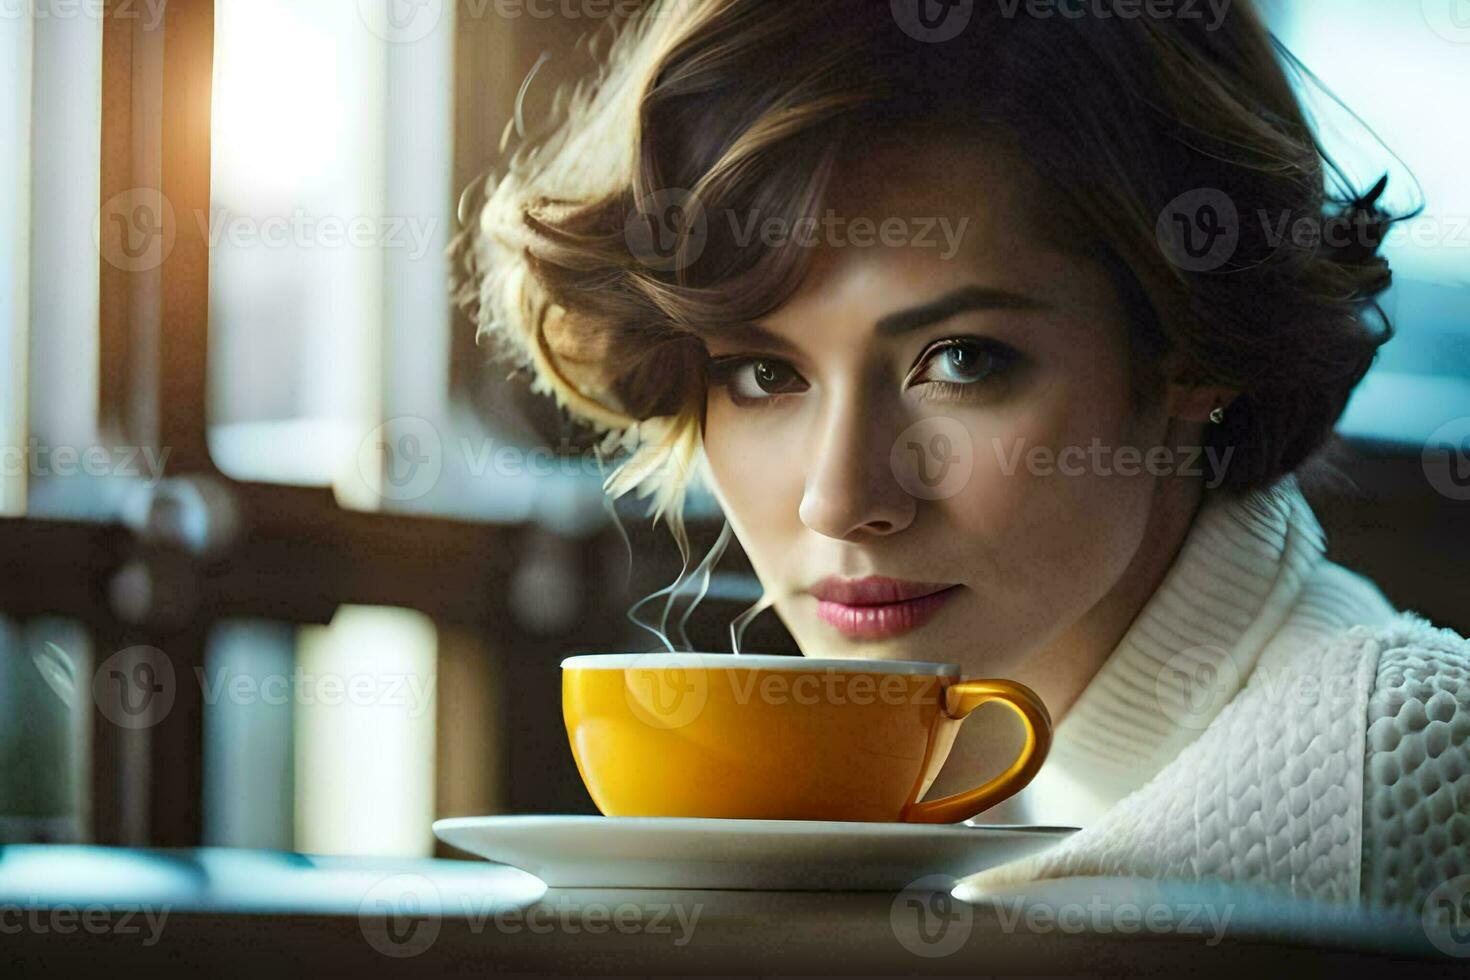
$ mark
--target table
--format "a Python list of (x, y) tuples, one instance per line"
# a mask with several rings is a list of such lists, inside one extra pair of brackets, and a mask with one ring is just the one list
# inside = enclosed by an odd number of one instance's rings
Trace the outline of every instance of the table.
[(0, 969), (14, 975), (262, 976), (265, 972), (424, 976), (512, 974), (974, 974), (1229, 973), (1257, 970), (1313, 974), (1377, 968), (1414, 975), (1465, 976), (1470, 964), (1470, 937), (1446, 954), (1418, 916), (1300, 902), (1245, 888), (1113, 878), (1079, 878), (1037, 883), (959, 902), (946, 892), (783, 892), (622, 889), (547, 889), (538, 879), (510, 867), (475, 861), (350, 858), (222, 849), (155, 851), (75, 846), (0, 847)]

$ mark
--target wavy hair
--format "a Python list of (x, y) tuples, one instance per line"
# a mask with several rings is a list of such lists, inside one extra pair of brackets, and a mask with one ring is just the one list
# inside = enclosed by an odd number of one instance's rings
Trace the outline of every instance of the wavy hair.
[[(1376, 204), (1383, 184), (1360, 194), (1325, 155), (1293, 91), (1291, 75), (1305, 71), (1265, 29), (1252, 5), (1237, 0), (1221, 24), (1147, 16), (1029, 17), (1023, 5), (977, 0), (969, 24), (954, 38), (932, 43), (900, 23), (890, 0), (660, 0), (617, 30), (596, 74), (558, 94), (555, 116), (522, 142), (462, 201), (458, 296), (496, 352), (530, 374), (533, 386), (632, 455), (604, 482), (613, 497), (636, 489), (684, 542), (680, 506), (701, 453), (707, 336), (726, 322), (764, 317), (791, 296), (807, 271), (811, 250), (796, 242), (741, 244), (715, 215), (778, 217), (789, 228), (820, 213), (835, 161), (881, 137), (974, 132), (1002, 135), (1020, 151), (1049, 186), (1060, 244), (1107, 267), (1129, 311), (1131, 347), (1142, 396), (1159, 392), (1163, 357), (1175, 354), (1186, 378), (1238, 391), (1224, 423), (1208, 427), (1208, 444), (1234, 453), (1222, 490), (1267, 487), (1317, 454), (1392, 327), (1376, 301), (1391, 279), (1378, 247), (1392, 219)], [(1238, 244), (1218, 267), (1198, 268), (1172, 254), (1160, 220), (1177, 201), (1202, 192), (1224, 196), (1238, 212)], [(1271, 230), (1299, 228), (1303, 218), (1329, 235), (1317, 242)], [(650, 252), (647, 229), (669, 240)]]

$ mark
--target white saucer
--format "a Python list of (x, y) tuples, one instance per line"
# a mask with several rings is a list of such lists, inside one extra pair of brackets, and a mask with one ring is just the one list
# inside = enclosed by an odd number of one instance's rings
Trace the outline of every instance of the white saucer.
[(900, 890), (928, 874), (958, 878), (1047, 849), (1079, 828), (1020, 825), (922, 824), (781, 820), (529, 815), (443, 818), (433, 824), (434, 833), (446, 843), (487, 859), (528, 871), (553, 888), (668, 888), (794, 890)]

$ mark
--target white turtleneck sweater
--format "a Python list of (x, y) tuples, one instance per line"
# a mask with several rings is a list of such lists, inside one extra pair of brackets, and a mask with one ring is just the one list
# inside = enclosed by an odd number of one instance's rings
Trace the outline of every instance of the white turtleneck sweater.
[(979, 816), (976, 822), (1065, 824), (1084, 828), (1047, 853), (969, 877), (962, 886), (971, 893), (1020, 881), (1068, 875), (1126, 875), (1197, 880), (1211, 878), (1282, 887), (1295, 895), (1383, 904), (1421, 904), (1437, 889), (1469, 887), (1470, 839), (1470, 643), (1411, 612), (1397, 612), (1370, 581), (1325, 559), (1323, 532), (1292, 477), (1270, 489), (1239, 498), (1207, 497), (1163, 582), (1055, 730), (1052, 752), (1036, 778), (1020, 794)]

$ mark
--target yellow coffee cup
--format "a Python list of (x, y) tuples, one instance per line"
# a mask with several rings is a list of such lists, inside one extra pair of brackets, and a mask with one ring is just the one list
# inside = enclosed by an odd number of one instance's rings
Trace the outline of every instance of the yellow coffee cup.
[[(574, 656), (563, 660), (563, 716), (578, 771), (599, 811), (608, 816), (666, 816), (942, 823), (964, 821), (1021, 790), (1040, 769), (1051, 743), (1051, 719), (1041, 700), (1026, 686), (1004, 679), (963, 679), (954, 664), (787, 656), (660, 652)], [(1019, 716), (1025, 731), (1024, 748), (1004, 772), (970, 790), (929, 802), (922, 799), (943, 765), (961, 721), (975, 708), (992, 700), (1007, 705)]]

